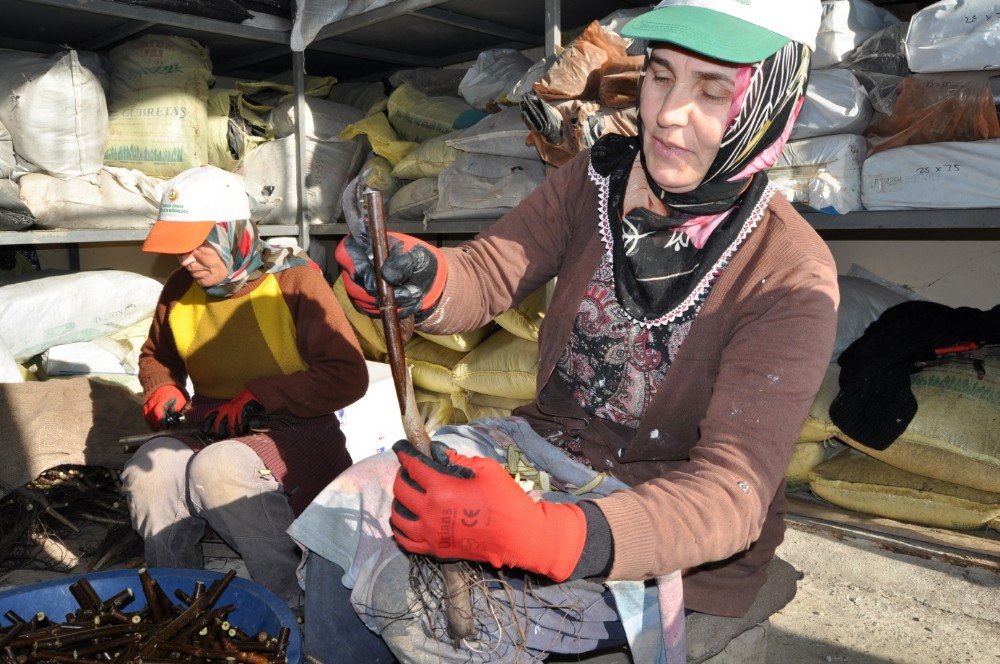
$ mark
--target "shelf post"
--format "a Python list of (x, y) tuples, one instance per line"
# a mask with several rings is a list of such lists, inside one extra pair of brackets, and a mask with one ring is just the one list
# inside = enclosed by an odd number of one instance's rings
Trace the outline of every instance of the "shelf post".
[(305, 99), (305, 55), (303, 51), (293, 51), (293, 77), (295, 97), (295, 119), (294, 132), (296, 152), (296, 160), (295, 164), (297, 196), (296, 224), (298, 229), (298, 238), (299, 244), (304, 250), (308, 250), (310, 241), (308, 224), (306, 217), (307, 198), (306, 183), (307, 172), (306, 163), (306, 138), (304, 132), (305, 118), (307, 114)]
[(545, 57), (556, 54), (557, 49), (561, 48), (561, 0), (545, 0)]

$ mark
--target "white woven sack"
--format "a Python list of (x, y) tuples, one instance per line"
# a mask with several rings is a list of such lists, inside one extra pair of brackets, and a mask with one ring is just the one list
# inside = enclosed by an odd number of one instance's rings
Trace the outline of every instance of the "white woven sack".
[(70, 51), (45, 58), (29, 55), (0, 53), (0, 95), (6, 102), (0, 105), (0, 120), (9, 132), (18, 161), (13, 177), (40, 170), (62, 179), (82, 177), (93, 178), (101, 168), (109, 133), (108, 109), (103, 88), (92, 72), (81, 65), (76, 51)]
[[(294, 224), (297, 216), (298, 199), (295, 139), (290, 136), (260, 145), (247, 155), (237, 173), (245, 178), (248, 192), (258, 201), (251, 217), (260, 224)], [(363, 142), (357, 139), (320, 142), (305, 139), (307, 188), (306, 219), (308, 223), (333, 223), (341, 214), (341, 195), (345, 186), (361, 167), (365, 154)]]
[(767, 172), (773, 184), (793, 203), (799, 203), (821, 212), (841, 214), (861, 209), (861, 168), (866, 154), (866, 142), (863, 136), (848, 134), (840, 134), (792, 141), (786, 144), (776, 164)]
[(447, 140), (447, 144), (455, 149), (467, 152), (497, 155), (526, 159), (541, 160), (535, 147), (525, 142), (529, 134), (528, 126), (522, 117), (520, 107), (506, 107), (498, 113), (493, 114), (464, 130), (456, 137)]
[[(356, 107), (332, 101), (310, 97), (305, 97), (306, 116), (304, 135), (311, 140), (324, 141), (339, 140), (339, 135), (347, 126), (363, 119), (364, 113)], [(281, 101), (271, 112), (270, 119), (276, 138), (282, 138), (293, 134), (296, 126), (294, 96)]]
[(1000, 139), (968, 142), (947, 142), (900, 147), (875, 154), (864, 163), (862, 178), (862, 200), (866, 209), (904, 209), (991, 208), (1000, 207), (1000, 190), (997, 186), (997, 170), (1000, 163)]
[(545, 176), (544, 167), (541, 161), (473, 153), (464, 153), (438, 176), (439, 197), (436, 210), (440, 212), (459, 209), (481, 209), (512, 208), (529, 195)]
[(909, 66), (912, 71), (922, 73), (961, 71), (976, 71), (1000, 69), (1000, 7), (995, 0), (942, 0), (919, 11), (912, 17), (904, 43)]
[(491, 102), (500, 101), (502, 97), (510, 93), (518, 82), (533, 64), (529, 58), (518, 51), (511, 49), (494, 49), (481, 52), (473, 66), (466, 72), (458, 87), (459, 94), (473, 107), (484, 108)]
[(41, 278), (0, 286), (0, 336), (6, 343), (16, 361), (23, 361), (56, 345), (93, 340), (111, 335), (152, 315), (162, 287), (158, 281), (135, 273), (115, 270), (87, 271)]
[(797, 119), (791, 136), (793, 140), (833, 134), (863, 134), (872, 116), (872, 108), (864, 89), (850, 70), (836, 68), (811, 72), (805, 102)]
[(38, 226), (42, 228), (134, 229), (150, 227), (156, 219), (163, 181), (134, 170), (106, 167), (97, 172), (95, 184), (84, 178), (63, 180), (41, 173), (30, 173), (20, 178), (20, 197), (35, 218)]

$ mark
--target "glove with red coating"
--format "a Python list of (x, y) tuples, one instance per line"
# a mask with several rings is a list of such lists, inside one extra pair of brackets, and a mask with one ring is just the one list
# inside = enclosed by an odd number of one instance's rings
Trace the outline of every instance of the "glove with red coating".
[(392, 447), (402, 465), (394, 482), (394, 499), (390, 521), (396, 540), (407, 551), (443, 559), (460, 559), (486, 562), (498, 568), (508, 566), (543, 575), (557, 582), (566, 580), (579, 562), (586, 536), (586, 519), (582, 509), (576, 505), (537, 501), (528, 496), (500, 464), (489, 458), (463, 456), (437, 440), (432, 442), (431, 457), (421, 454), (407, 441), (401, 440)]
[[(401, 318), (413, 316), (418, 323), (427, 318), (439, 302), (443, 292), (447, 276), (447, 265), (441, 252), (435, 247), (415, 237), (399, 233), (387, 232), (388, 256), (382, 265), (382, 276), (393, 288), (398, 311)], [(335, 252), (335, 257), (341, 268), (345, 290), (356, 308), (370, 317), (380, 317), (377, 296), (377, 283), (374, 265), (367, 245), (349, 234), (339, 244)]]
[(156, 430), (168, 429), (177, 426), (180, 422), (180, 414), (188, 402), (188, 397), (183, 390), (172, 384), (166, 384), (155, 389), (145, 400), (143, 406), (143, 413), (146, 420)]
[(250, 419), (254, 416), (264, 412), (264, 407), (249, 390), (245, 390), (228, 402), (209, 412), (202, 421), (201, 430), (204, 434), (223, 438), (231, 436), (244, 436), (250, 432)]

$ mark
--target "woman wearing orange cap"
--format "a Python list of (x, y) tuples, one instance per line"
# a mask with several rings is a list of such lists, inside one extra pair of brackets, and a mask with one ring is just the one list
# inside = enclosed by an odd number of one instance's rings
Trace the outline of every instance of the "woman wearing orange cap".
[[(663, 592), (663, 636), (640, 634), (658, 603), (631, 605), (626, 594), (604, 594), (602, 583), (660, 581), (664, 589), (675, 571), (683, 570), (683, 601), (688, 610), (734, 618), (746, 615), (767, 578), (766, 568), (784, 534), (784, 475), (799, 431), (827, 367), (834, 338), (838, 298), (835, 263), (822, 240), (767, 179), (801, 108), (821, 12), (820, 0), (666, 0), (625, 26), (622, 34), (650, 42), (639, 91), (639, 137), (607, 135), (553, 173), (523, 202), (481, 235), (457, 248), (433, 248), (413, 238), (396, 237), (382, 275), (397, 287), (397, 301), (424, 332), (443, 334), (478, 328), (555, 277), (555, 290), (539, 335), (537, 398), (507, 418), (437, 431), (429, 457), (402, 440), (394, 448), (399, 463), (389, 521), (397, 545), (408, 552), (534, 573), (537, 582), (508, 588), (507, 612), (477, 612), (474, 634), (452, 648), (428, 636), (427, 618), (399, 617), (407, 603), (387, 590), (404, 582), (407, 565), (386, 563), (378, 575), (354, 581), (353, 597), (371, 597), (368, 620), (402, 661), (538, 661), (547, 652), (582, 652), (630, 640), (636, 662), (663, 661), (664, 653), (636, 652), (637, 643), (678, 644)], [(552, 454), (618, 481), (613, 490), (575, 502), (553, 496), (534, 501), (515, 483), (494, 449), (537, 444)], [(373, 311), (372, 265), (354, 237), (337, 248), (346, 287), (360, 310)], [(362, 462), (348, 477), (382, 461), (375, 458)], [(338, 563), (353, 570), (367, 569), (351, 559)]]
[[(166, 184), (158, 219), (143, 246), (144, 251), (176, 255), (181, 266), (166, 280), (139, 363), (146, 419), (164, 434), (145, 443), (128, 463), (122, 476), (134, 525), (145, 541), (145, 559), (150, 566), (202, 568), (201, 542), (207, 524), (242, 556), (252, 577), (293, 606), (302, 601), (295, 573), (301, 552), (284, 530), (319, 490), (351, 463), (335, 411), (359, 399), (367, 390), (367, 371), (356, 337), (317, 265), (298, 247), (277, 247), (263, 242), (250, 218), (249, 198), (234, 174), (204, 165), (182, 173)], [(170, 434), (181, 421), (200, 426), (201, 436)], [(184, 386), (189, 378), (195, 390), (190, 402)]]

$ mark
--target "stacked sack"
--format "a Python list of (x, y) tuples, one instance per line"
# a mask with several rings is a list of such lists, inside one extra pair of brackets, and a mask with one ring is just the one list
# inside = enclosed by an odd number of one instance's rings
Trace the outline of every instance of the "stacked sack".
[(544, 179), (544, 169), (536, 151), (525, 142), (529, 133), (516, 106), (511, 106), (507, 95), (531, 65), (529, 60), (515, 50), (495, 50), (483, 52), (470, 70), (425, 68), (395, 72), (388, 80), (393, 89), (383, 103), (374, 102), (363, 87), (355, 86), (343, 93), (363, 99), (368, 109), (364, 118), (346, 129), (341, 137), (366, 136), (373, 154), (361, 168), (369, 171), (366, 184), (386, 196), (389, 226), (452, 219), (495, 219), (518, 204)]
[(987, 0), (942, 0), (914, 13), (906, 23), (866, 0), (826, 0), (805, 104), (783, 153), (768, 175), (790, 201), (807, 210), (838, 214), (863, 209), (875, 210), (998, 207), (1000, 195), (991, 183), (1000, 158), (1000, 119), (997, 101), (1000, 97), (1000, 33), (996, 29), (995, 4)]
[(995, 174), (1000, 166), (1000, 124), (997, 107), (1000, 96), (1000, 40), (995, 2), (989, 0), (942, 0), (913, 14), (901, 45), (911, 73), (899, 82), (891, 112), (878, 116), (868, 129), (870, 154), (863, 168), (862, 199), (866, 209), (975, 208), (1000, 206), (1000, 193), (995, 185)]
[(958, 529), (1000, 528), (1000, 360), (987, 360), (982, 380), (969, 364), (951, 363), (924, 369), (911, 375), (911, 388), (919, 409), (905, 431), (884, 450), (873, 449), (849, 437), (833, 423), (829, 409), (840, 389), (838, 358), (885, 310), (918, 296), (893, 284), (849, 274), (838, 278), (841, 295), (836, 342), (832, 361), (802, 429), (786, 477), (789, 490), (809, 488), (814, 495), (846, 509), (930, 526)]
[[(544, 317), (549, 289), (546, 285), (515, 307), (499, 315), (487, 326), (467, 333), (443, 336), (426, 334), (418, 331), (404, 348), (411, 373), (419, 407), (430, 431), (443, 424), (469, 421), (484, 417), (505, 417), (516, 407), (534, 400), (539, 359), (538, 331)], [(381, 362), (386, 360), (386, 346), (380, 320), (370, 318), (354, 310), (340, 279), (332, 287), (360, 342), (366, 358)]]
[(137, 396), (142, 392), (137, 376), (139, 351), (147, 336), (153, 314), (162, 286), (158, 281), (135, 273), (112, 270), (101, 270), (10, 281), (0, 286), (0, 383), (19, 383), (23, 381), (83, 375), (105, 382), (120, 384)]
[[(293, 86), (285, 81), (240, 81), (214, 77), (208, 51), (194, 39), (152, 34), (130, 40), (110, 50), (107, 57), (88, 52), (66, 51), (48, 57), (0, 53), (0, 93), (19, 102), (0, 111), (0, 230), (20, 230), (33, 225), (41, 228), (90, 229), (148, 228), (155, 220), (164, 182), (187, 168), (207, 163), (241, 175), (257, 202), (253, 218), (259, 223), (294, 224), (299, 206), (295, 167)], [(340, 214), (340, 192), (360, 167), (368, 147), (363, 140), (341, 140), (340, 131), (364, 115), (352, 106), (324, 99), (336, 80), (330, 77), (307, 77), (306, 140), (307, 219), (312, 222), (335, 222)]]
[(861, 172), (866, 153), (865, 131), (872, 116), (872, 106), (865, 88), (852, 68), (859, 48), (875, 35), (895, 28), (901, 22), (886, 11), (865, 0), (823, 0), (823, 15), (811, 64), (810, 77), (805, 101), (790, 138), (777, 162), (768, 172), (770, 179), (790, 201), (802, 208), (833, 214), (842, 214), (861, 209)]
[(637, 116), (636, 99), (645, 46), (644, 42), (626, 39), (619, 34), (623, 24), (643, 10), (621, 11), (592, 23), (557, 56), (551, 56), (533, 66), (514, 90), (512, 100), (520, 102), (523, 113), (532, 128), (531, 139), (544, 161), (558, 168), (582, 150), (589, 148), (604, 134), (615, 133), (630, 136), (637, 135)]

